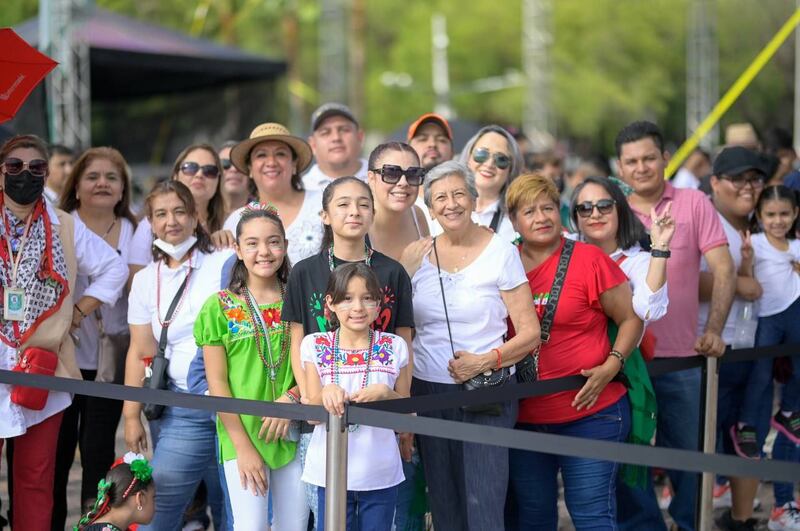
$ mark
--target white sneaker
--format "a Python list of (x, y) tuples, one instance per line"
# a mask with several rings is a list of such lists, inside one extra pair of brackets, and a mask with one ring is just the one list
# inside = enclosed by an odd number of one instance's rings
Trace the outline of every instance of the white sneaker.
[(772, 531), (800, 531), (800, 509), (795, 501), (787, 503), (780, 507), (773, 508), (768, 523), (768, 529)]

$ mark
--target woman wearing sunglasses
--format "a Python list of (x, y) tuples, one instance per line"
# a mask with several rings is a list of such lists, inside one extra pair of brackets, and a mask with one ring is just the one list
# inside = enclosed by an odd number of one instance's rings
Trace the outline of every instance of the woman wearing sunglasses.
[[(224, 205), (220, 189), (220, 177), (222, 173), (222, 162), (213, 146), (203, 143), (189, 145), (177, 156), (172, 170), (171, 179), (179, 181), (188, 187), (191, 192), (197, 207), (196, 215), (200, 223), (208, 233), (212, 234), (222, 229), (224, 221)], [(131, 243), (129, 258), (130, 277), (147, 265), (152, 262), (153, 231), (148, 218), (143, 218), (137, 228)]]
[[(537, 174), (519, 176), (507, 191), (506, 203), (511, 221), (523, 239), (519, 249), (539, 319), (543, 318), (551, 298), (557, 270), (564, 271), (560, 294), (556, 301), (548, 341), (542, 343), (538, 355), (537, 379), (543, 380), (582, 374), (588, 379), (581, 389), (522, 399), (519, 406), (517, 429), (618, 442), (627, 440), (631, 416), (625, 385), (613, 380), (623, 368), (626, 360), (641, 337), (643, 326), (632, 307), (632, 293), (624, 273), (600, 248), (580, 242), (568, 242), (562, 235), (559, 192), (551, 179)], [(562, 476), (568, 510), (576, 529), (616, 529), (616, 463), (591, 459), (568, 457), (511, 449), (509, 453), (510, 481), (516, 510), (509, 514), (511, 528), (557, 530), (558, 471)], [(612, 346), (608, 336), (608, 319), (617, 324), (618, 332)], [(570, 260), (562, 262), (562, 252)]]
[[(127, 276), (126, 268), (117, 253), (78, 219), (52, 206), (43, 196), (48, 170), (48, 152), (42, 140), (31, 134), (11, 138), (0, 149), (0, 216), (0, 274), (3, 311), (0, 315), (0, 370), (21, 370), (29, 368), (31, 372), (81, 379), (72, 338), (84, 319), (104, 304), (113, 304), (118, 298)], [(15, 528), (50, 529), (53, 504), (53, 486), (58, 436), (64, 410), (72, 403), (72, 396), (68, 393), (0, 384), (0, 450), (5, 439), (14, 440), (12, 500)], [(78, 275), (93, 278), (80, 297), (75, 295)]]
[(475, 175), (475, 183), (478, 193), (473, 219), (479, 224), (490, 228), (509, 243), (517, 237), (505, 210), (505, 192), (508, 186), (520, 173), (525, 167), (518, 144), (511, 134), (498, 125), (489, 125), (481, 129), (468, 141), (460, 155), (459, 162), (467, 166)]
[(423, 255), (430, 251), (431, 241), (427, 224), (424, 214), (414, 203), (426, 171), (420, 166), (418, 154), (408, 145), (400, 142), (389, 142), (377, 146), (372, 152), (369, 159), (368, 183), (375, 199), (375, 211), (374, 220), (369, 232), (369, 240), (372, 247), (399, 262), (406, 268), (409, 276), (413, 276), (421, 261)]

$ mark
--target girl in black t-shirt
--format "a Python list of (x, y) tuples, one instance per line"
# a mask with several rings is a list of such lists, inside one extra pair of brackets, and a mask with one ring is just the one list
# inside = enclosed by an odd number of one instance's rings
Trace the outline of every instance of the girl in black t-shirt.
[[(374, 201), (370, 188), (362, 181), (353, 177), (343, 177), (332, 182), (323, 192), (321, 217), (325, 226), (325, 233), (319, 254), (301, 261), (293, 267), (287, 284), (283, 309), (283, 319), (291, 324), (291, 357), (294, 374), (302, 394), (305, 395), (305, 379), (301, 364), (299, 347), (304, 336), (329, 330), (328, 318), (325, 314), (324, 295), (329, 276), (334, 267), (346, 262), (365, 262), (376, 274), (380, 283), (382, 297), (379, 314), (372, 328), (400, 336), (410, 345), (412, 340), (413, 314), (411, 303), (411, 282), (403, 267), (396, 261), (370, 248), (366, 241), (366, 235), (374, 219)], [(408, 389), (397, 392), (408, 396)], [(403, 371), (411, 371), (411, 362)]]

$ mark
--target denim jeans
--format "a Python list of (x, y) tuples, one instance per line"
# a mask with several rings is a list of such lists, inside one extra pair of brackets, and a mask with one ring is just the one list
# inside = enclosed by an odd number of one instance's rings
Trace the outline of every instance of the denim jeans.
[[(508, 482), (508, 448), (457, 441), (427, 436), (418, 436), (419, 447), (428, 488), (429, 500), (434, 527), (438, 531), (480, 531), (502, 527)], [(517, 401), (502, 403), (501, 415), (496, 416), (466, 412), (460, 409), (431, 411), (420, 415), (426, 417), (498, 427), (512, 428), (516, 421), (518, 408)], [(429, 382), (413, 378), (411, 390), (412, 396), (443, 393), (463, 389), (460, 385)], [(513, 380), (505, 385), (513, 385)]]
[[(730, 434), (731, 427), (737, 424), (741, 417), (741, 412), (747, 397), (749, 379), (753, 369), (754, 361), (720, 363), (719, 370), (718, 397), (717, 406), (717, 419), (718, 433), (717, 452), (735, 455), (733, 444)], [(759, 421), (755, 426), (758, 446), (762, 448), (770, 428), (769, 419), (772, 408), (772, 400), (760, 404), (761, 411), (759, 415)]]
[[(347, 491), (346, 508), (347, 512), (346, 521), (346, 531), (391, 531), (394, 513), (397, 500), (398, 487), (394, 486), (389, 488), (372, 491)], [(318, 506), (317, 513), (319, 517), (318, 529), (322, 529), (324, 525), (325, 511), (325, 487), (318, 487)]]
[[(657, 401), (658, 413), (656, 439), (656, 446), (670, 448), (693, 450), (699, 450), (699, 420), (701, 377), (700, 368), (669, 373), (651, 378)], [(651, 483), (646, 489), (633, 488), (617, 481), (617, 500), (619, 528), (623, 530), (662, 530), (666, 527)], [(695, 520), (697, 493), (699, 474), (669, 469), (668, 474), (674, 493), (669, 509), (670, 515), (681, 530), (691, 531), (695, 529)]]
[[(778, 432), (773, 448), (772, 455), (772, 459), (797, 463), (800, 462), (800, 445), (796, 445), (791, 441), (782, 433)], [(775, 482), (773, 485), (775, 501), (775, 506), (779, 507), (794, 500), (794, 484), (785, 482)]]
[[(560, 470), (563, 479), (566, 504), (576, 530), (598, 529), (617, 530), (615, 488), (618, 463), (570, 456), (561, 456), (529, 451), (509, 449), (510, 484), (516, 507), (516, 521), (508, 521), (508, 528), (522, 531), (535, 530), (558, 530), (558, 488), (557, 477)], [(626, 441), (630, 427), (630, 406), (627, 396), (623, 396), (619, 401), (587, 417), (575, 421), (558, 424), (518, 424), (517, 429), (591, 439), (619, 442)]]
[(405, 479), (398, 487), (398, 496), (394, 520), (394, 531), (423, 531), (425, 527), (425, 511), (416, 506), (415, 501), (419, 495), (418, 490), (422, 491), (424, 496), (424, 474), (419, 453), (415, 448), (410, 462), (402, 461), (403, 471)]
[(223, 498), (216, 455), (216, 427), (205, 411), (173, 407), (167, 407), (159, 422), (158, 436), (152, 461), (154, 481), (157, 487), (155, 517), (149, 525), (139, 527), (139, 531), (176, 531), (181, 530), (184, 512), (191, 501), (201, 480), (205, 482), (208, 494), (208, 503), (212, 511), (215, 529), (227, 529), (224, 520)]

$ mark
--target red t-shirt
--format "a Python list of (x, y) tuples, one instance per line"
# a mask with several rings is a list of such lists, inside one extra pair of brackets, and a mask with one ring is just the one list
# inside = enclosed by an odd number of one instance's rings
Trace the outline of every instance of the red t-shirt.
[[(607, 333), (607, 317), (600, 303), (600, 295), (606, 291), (628, 281), (620, 267), (596, 246), (576, 242), (559, 300), (551, 330), (549, 342), (542, 345), (539, 360), (539, 378), (543, 380), (579, 374), (581, 370), (601, 365), (606, 359), (611, 348)], [(520, 404), (518, 421), (524, 423), (546, 424), (568, 422), (588, 416), (618, 401), (626, 392), (623, 384), (612, 382), (603, 390), (593, 408), (577, 411), (571, 404), (579, 390), (573, 390), (523, 399)], [(553, 281), (563, 243), (560, 248), (540, 265), (527, 273), (538, 317), (541, 321)]]

